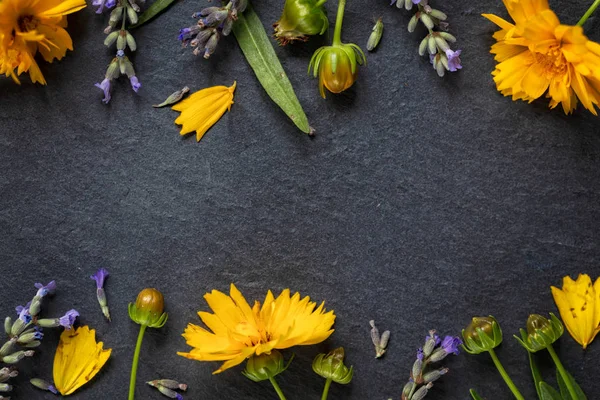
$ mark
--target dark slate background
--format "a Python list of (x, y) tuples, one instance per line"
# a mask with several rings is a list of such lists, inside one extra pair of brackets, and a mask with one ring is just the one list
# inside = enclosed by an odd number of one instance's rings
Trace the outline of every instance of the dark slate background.
[[(188, 349), (181, 334), (188, 322), (200, 323), (196, 311), (208, 309), (202, 295), (214, 288), (225, 290), (234, 281), (250, 301), (263, 298), (268, 288), (278, 292), (287, 286), (325, 304), (337, 312), (336, 332), (322, 345), (296, 349), (297, 358), (279, 381), (289, 400), (320, 399), (323, 381), (309, 369), (315, 354), (343, 345), (357, 372), (350, 386), (333, 385), (330, 399), (398, 399), (413, 361), (427, 331), (435, 327), (443, 334), (458, 334), (474, 315), (494, 315), (501, 321), (506, 341), (497, 352), (528, 400), (535, 398), (524, 350), (512, 338), (531, 313), (557, 312), (549, 289), (565, 276), (586, 272), (599, 277), (600, 121), (582, 108), (569, 118), (559, 110), (549, 111), (545, 99), (530, 105), (503, 97), (496, 91), (490, 73), (495, 64), (489, 52), (494, 26), (479, 15), (485, 11), (507, 16), (500, 1), (441, 2), (463, 51), (464, 69), (441, 80), (416, 50), (423, 33), (408, 34), (406, 26), (411, 14), (388, 6), (386, 0), (350, 1), (347, 7), (343, 38), (365, 46), (374, 17), (384, 16), (385, 33), (378, 51), (370, 55), (353, 88), (342, 95), (320, 99), (316, 80), (305, 74), (311, 53), (326, 41), (320, 37), (305, 45), (276, 49), (317, 134), (314, 140), (299, 132), (265, 94), (232, 38), (225, 39), (208, 62), (179, 47), (177, 29), (193, 24), (190, 15), (208, 3), (180, 0), (160, 18), (135, 32), (139, 49), (133, 58), (143, 88), (136, 96), (124, 78), (115, 85), (112, 102), (106, 107), (93, 83), (100, 81), (113, 52), (102, 45), (107, 16), (97, 16), (90, 7), (68, 18), (76, 50), (59, 63), (41, 65), (49, 86), (15, 85), (8, 79), (0, 79), (0, 215), (1, 315), (13, 315), (14, 306), (27, 302), (34, 293), (33, 282), (56, 279), (60, 288), (43, 313), (52, 317), (74, 307), (81, 313), (80, 322), (92, 326), (114, 355), (92, 382), (74, 395), (72, 399), (125, 399), (137, 327), (127, 316), (127, 306), (144, 287), (158, 287), (165, 295), (169, 321), (164, 328), (146, 333), (138, 376), (137, 399), (163, 398), (143, 381), (170, 377), (190, 384), (186, 399), (277, 399), (268, 383), (256, 384), (241, 376), (239, 368), (212, 377), (219, 363), (199, 363), (175, 355)], [(178, 113), (149, 107), (186, 84), (194, 90), (238, 80), (234, 106), (198, 144), (193, 136), (181, 138), (173, 122)], [(512, 398), (488, 356), (462, 355), (445, 360), (451, 371), (431, 390), (430, 399), (469, 399), (468, 388), (475, 387), (490, 400)], [(566, 333), (556, 349), (591, 400), (599, 397), (600, 340), (584, 351)], [(48, 332), (37, 357), (22, 363), (13, 399), (50, 399), (54, 396), (32, 389), (26, 380), (33, 376), (50, 378), (58, 332)], [(103, 320), (89, 275), (102, 265), (112, 272), (105, 288), (113, 317), (112, 324)], [(369, 319), (392, 332), (388, 354), (376, 361), (369, 336)], [(563, 22), (574, 24), (587, 8), (589, 0), (551, 1)], [(279, 17), (282, 0), (256, 1), (256, 10), (268, 28)], [(586, 25), (590, 38), (600, 41), (598, 16)], [(551, 361), (542, 355), (543, 374), (553, 383)], [(326, 5), (333, 19), (336, 3)]]

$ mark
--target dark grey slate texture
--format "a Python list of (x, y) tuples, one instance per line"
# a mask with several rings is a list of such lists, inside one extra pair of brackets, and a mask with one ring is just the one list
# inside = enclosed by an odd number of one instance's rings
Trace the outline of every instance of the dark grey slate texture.
[[(110, 105), (101, 104), (101, 92), (92, 85), (101, 80), (113, 51), (104, 48), (102, 30), (108, 20), (88, 8), (68, 18), (76, 50), (59, 63), (41, 65), (49, 86), (15, 85), (8, 79), (0, 79), (0, 250), (2, 315), (13, 315), (13, 307), (30, 299), (34, 282), (56, 279), (60, 289), (45, 309), (45, 315), (56, 315), (74, 306), (114, 353), (104, 370), (72, 399), (125, 399), (137, 328), (125, 311), (140, 289), (155, 286), (164, 292), (170, 318), (165, 328), (147, 332), (139, 371), (137, 399), (162, 399), (160, 394), (142, 383), (154, 378), (174, 378), (190, 384), (187, 399), (277, 399), (269, 385), (250, 382), (236, 369), (212, 377), (218, 364), (189, 361), (175, 354), (188, 349), (181, 335), (188, 322), (200, 323), (196, 311), (208, 310), (202, 294), (236, 283), (249, 300), (262, 299), (268, 287), (277, 292), (289, 286), (337, 311), (336, 333), (322, 345), (296, 349), (297, 359), (279, 381), (290, 400), (319, 399), (323, 382), (309, 369), (312, 358), (319, 352), (343, 345), (357, 373), (350, 386), (332, 386), (330, 399), (398, 399), (417, 350), (429, 328), (456, 335), (474, 315), (496, 315), (505, 331), (505, 342), (497, 352), (528, 400), (535, 398), (524, 350), (511, 338), (531, 313), (556, 312), (549, 286), (560, 284), (562, 276), (586, 272), (599, 277), (600, 120), (581, 108), (571, 117), (549, 110), (544, 99), (530, 105), (505, 98), (496, 91), (490, 73), (495, 64), (489, 51), (495, 27), (479, 15), (485, 11), (507, 16), (500, 0), (436, 2), (449, 16), (463, 54), (464, 69), (441, 80), (416, 50), (422, 33), (409, 34), (405, 28), (411, 14), (388, 6), (387, 0), (348, 1), (343, 38), (365, 47), (375, 17), (384, 16), (385, 34), (378, 50), (370, 55), (353, 88), (342, 95), (320, 99), (316, 81), (305, 74), (310, 55), (325, 39), (276, 50), (318, 135), (312, 140), (298, 131), (270, 101), (246, 63), (233, 38), (224, 40), (208, 62), (179, 47), (177, 29), (194, 23), (190, 15), (208, 3), (179, 0), (166, 14), (135, 32), (139, 48), (133, 58), (143, 87), (136, 96), (125, 79), (116, 84)], [(150, 107), (186, 84), (196, 91), (209, 85), (228, 84), (238, 81), (234, 107), (197, 144), (193, 137), (181, 138), (174, 123), (176, 112)], [(469, 399), (468, 388), (475, 387), (490, 400), (512, 398), (488, 357), (461, 355), (443, 363), (452, 369), (435, 387), (427, 399)], [(600, 397), (600, 341), (584, 352), (566, 333), (556, 350), (592, 400)], [(49, 378), (58, 333), (49, 331), (37, 357), (22, 364), (13, 399), (54, 399), (28, 386), (27, 377)], [(112, 324), (103, 320), (89, 275), (102, 265), (112, 272), (105, 287), (113, 316)], [(388, 355), (376, 361), (369, 336), (369, 319), (392, 331)], [(574, 24), (592, 1), (550, 1), (564, 23)], [(256, 1), (255, 8), (267, 27), (278, 18), (283, 0)], [(599, 17), (587, 22), (587, 35), (600, 42)], [(541, 357), (544, 374), (553, 382), (550, 359)], [(326, 5), (332, 18), (336, 3)]]

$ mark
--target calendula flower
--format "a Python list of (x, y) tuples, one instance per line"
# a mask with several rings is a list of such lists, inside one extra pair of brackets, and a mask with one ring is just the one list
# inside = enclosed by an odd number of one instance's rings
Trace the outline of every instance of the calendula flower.
[(175, 124), (182, 125), (180, 133), (182, 135), (195, 131), (197, 140), (200, 141), (203, 136), (221, 117), (226, 111), (230, 110), (233, 100), (236, 83), (235, 81), (232, 86), (228, 87), (224, 86), (216, 86), (200, 90), (172, 107), (173, 110), (181, 112), (180, 116), (175, 120)]
[(56, 389), (63, 395), (69, 395), (91, 380), (105, 364), (111, 354), (112, 349), (103, 349), (103, 342), (96, 342), (95, 335), (95, 330), (91, 329), (87, 326), (83, 326), (73, 330), (66, 330), (61, 334), (60, 339), (55, 355), (53, 369), (53, 378)]
[(308, 297), (301, 298), (299, 292), (291, 296), (289, 289), (284, 289), (276, 299), (269, 290), (262, 305), (257, 300), (251, 308), (237, 287), (231, 283), (229, 296), (219, 291), (215, 290), (205, 295), (205, 299), (214, 313), (202, 312), (197, 313), (209, 330), (190, 323), (183, 334), (187, 342), (193, 349), (187, 353), (179, 352), (178, 354), (187, 358), (203, 361), (226, 361), (214, 374), (235, 366), (254, 355), (268, 354), (275, 349), (283, 349), (299, 345), (310, 345), (322, 342), (334, 332), (332, 328), (335, 318), (333, 311), (326, 312), (322, 302), (319, 306)]
[(590, 276), (586, 274), (580, 274), (575, 281), (568, 276), (564, 276), (562, 289), (552, 286), (551, 290), (562, 319), (572, 337), (585, 348), (593, 341), (595, 337), (600, 331), (600, 278), (597, 279), (593, 285)]
[(575, 109), (578, 98), (587, 110), (597, 115), (595, 108), (600, 102), (600, 45), (591, 41), (585, 36), (581, 27), (561, 24), (557, 16), (549, 7), (547, 0), (504, 0), (504, 4), (513, 20), (514, 24), (492, 14), (482, 14), (502, 29), (493, 34), (497, 42), (490, 50), (498, 64), (492, 74), (498, 90), (505, 96), (512, 96), (513, 101), (520, 100), (531, 102), (545, 94), (550, 100), (550, 107), (553, 108), (560, 104), (567, 115)]
[(67, 50), (73, 50), (72, 39), (64, 28), (67, 26), (66, 15), (78, 11), (86, 6), (85, 0), (2, 0), (0, 4), (0, 73), (10, 76), (19, 84), (18, 75), (24, 72), (29, 72), (32, 81), (47, 84), (34, 58), (38, 50), (47, 62), (51, 62), (55, 59), (61, 60), (65, 55)]

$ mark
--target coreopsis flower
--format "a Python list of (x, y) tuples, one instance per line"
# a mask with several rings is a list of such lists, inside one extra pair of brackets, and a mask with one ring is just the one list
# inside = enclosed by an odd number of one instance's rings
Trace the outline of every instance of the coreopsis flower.
[(67, 50), (73, 50), (72, 40), (65, 29), (67, 25), (66, 15), (76, 12), (86, 6), (85, 0), (2, 0), (0, 4), (0, 73), (12, 77), (15, 82), (20, 83), (18, 76), (25, 72), (29, 72), (31, 80), (45, 85), (46, 81), (34, 58), (38, 51), (47, 62), (51, 62), (55, 59), (60, 60), (65, 56)]
[(593, 284), (589, 275), (581, 273), (575, 281), (568, 276), (564, 276), (562, 289), (552, 286), (551, 290), (562, 319), (572, 337), (585, 349), (594, 339), (600, 331), (600, 277)]
[(204, 135), (221, 117), (226, 111), (230, 110), (233, 103), (234, 92), (236, 87), (236, 81), (229, 87), (223, 86), (216, 86), (200, 90), (172, 107), (173, 110), (181, 112), (180, 116), (175, 120), (175, 124), (182, 125), (180, 133), (182, 136), (196, 130), (196, 138), (199, 142)]
[(333, 310), (326, 313), (323, 302), (317, 307), (317, 302), (311, 302), (309, 296), (302, 298), (299, 293), (290, 294), (290, 290), (285, 288), (276, 299), (269, 290), (263, 303), (256, 301), (252, 308), (235, 285), (231, 284), (229, 296), (219, 291), (215, 290), (205, 295), (205, 299), (214, 313), (202, 312), (197, 313), (209, 330), (193, 324), (189, 324), (183, 335), (192, 348), (188, 353), (180, 352), (178, 354), (187, 358), (202, 361), (225, 361), (215, 374), (235, 366), (254, 355), (268, 354), (275, 349), (284, 349), (299, 345), (310, 345), (322, 342), (332, 334), (335, 317)]
[(96, 342), (95, 331), (87, 326), (83, 326), (73, 330), (66, 330), (61, 334), (60, 339), (55, 355), (53, 369), (53, 375), (54, 385), (59, 392), (63, 395), (69, 395), (88, 382), (97, 374), (107, 361), (111, 354), (112, 349), (103, 349), (103, 342)]
[(547, 0), (503, 0), (514, 24), (492, 14), (482, 14), (502, 29), (493, 34), (497, 42), (490, 50), (498, 63), (492, 74), (498, 90), (505, 96), (512, 96), (513, 101), (520, 100), (531, 102), (545, 94), (550, 100), (550, 109), (560, 104), (566, 114), (572, 113), (579, 99), (586, 109), (597, 115), (595, 108), (600, 102), (600, 44), (591, 41), (585, 36), (581, 27), (561, 24), (557, 16), (549, 7)]
[(304, 41), (308, 40), (308, 36), (324, 34), (328, 30), (329, 22), (323, 6), (326, 0), (286, 0), (282, 14), (279, 20), (273, 24), (275, 36), (282, 46), (297, 40)]

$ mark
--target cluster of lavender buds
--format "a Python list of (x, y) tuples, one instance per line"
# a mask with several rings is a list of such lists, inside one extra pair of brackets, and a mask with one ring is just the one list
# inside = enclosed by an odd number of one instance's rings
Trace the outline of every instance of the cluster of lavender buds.
[(198, 23), (190, 27), (181, 29), (179, 33), (179, 39), (185, 48), (189, 45), (194, 48), (193, 52), (195, 56), (203, 52), (203, 56), (206, 60), (213, 54), (216, 49), (219, 40), (221, 36), (228, 36), (231, 32), (233, 25), (237, 19), (238, 14), (244, 12), (248, 4), (248, 0), (230, 0), (226, 6), (222, 7), (209, 7), (193, 14), (192, 17), (198, 19)]
[(161, 379), (145, 382), (149, 385), (158, 389), (161, 393), (167, 397), (179, 400), (183, 400), (183, 396), (175, 391), (176, 390), (187, 391), (187, 384), (177, 382), (177, 381), (169, 379)]
[(438, 362), (444, 359), (448, 354), (459, 354), (458, 347), (463, 343), (457, 336), (447, 336), (441, 341), (435, 330), (431, 330), (426, 338), (423, 347), (418, 349), (417, 354), (417, 358), (413, 365), (408, 383), (403, 387), (401, 400), (420, 400), (424, 398), (428, 392), (433, 386), (433, 382), (448, 372), (448, 368), (433, 368), (430, 364)]
[[(75, 310), (70, 310), (61, 317), (55, 318), (39, 318), (43, 299), (54, 292), (56, 288), (55, 280), (45, 285), (36, 282), (35, 286), (38, 290), (32, 300), (25, 305), (16, 307), (17, 317), (14, 321), (10, 317), (6, 317), (4, 324), (4, 329), (9, 339), (0, 347), (0, 362), (7, 364), (14, 365), (24, 358), (33, 356), (35, 351), (31, 350), (41, 345), (44, 336), (43, 332), (43, 328), (53, 328), (62, 326), (67, 329), (71, 329), (76, 318), (80, 314)], [(6, 382), (12, 377), (17, 376), (19, 372), (13, 367), (9, 368), (5, 368), (0, 369), (0, 392), (8, 392), (12, 390), (12, 386)], [(0, 400), (6, 398), (0, 396)]]
[(441, 11), (433, 8), (428, 4), (429, 0), (392, 0), (391, 5), (396, 4), (396, 8), (404, 8), (409, 11), (416, 5), (416, 12), (408, 23), (408, 31), (412, 33), (416, 28), (419, 21), (423, 24), (428, 31), (428, 33), (421, 42), (419, 48), (419, 54), (422, 56), (428, 53), (432, 64), (434, 68), (440, 77), (444, 76), (446, 71), (454, 72), (462, 68), (460, 57), (461, 50), (454, 51), (450, 47), (449, 43), (456, 43), (456, 38), (447, 31), (449, 25), (446, 21), (448, 16)]
[[(107, 36), (104, 43), (108, 48), (116, 42), (116, 57), (113, 58), (106, 71), (104, 80), (100, 83), (94, 84), (104, 92), (104, 97), (102, 101), (107, 105), (111, 99), (111, 87), (112, 81), (118, 78), (122, 75), (126, 75), (129, 79), (133, 90), (137, 93), (141, 85), (137, 77), (132, 63), (126, 55), (125, 50), (129, 47), (130, 51), (135, 51), (137, 47), (135, 39), (126, 28), (127, 20), (132, 24), (136, 24), (138, 20), (139, 5), (133, 0), (94, 0), (93, 5), (98, 7), (96, 13), (100, 14), (106, 9), (112, 9), (109, 19), (109, 23), (104, 32)], [(120, 22), (121, 24), (120, 30), (114, 30)]]

